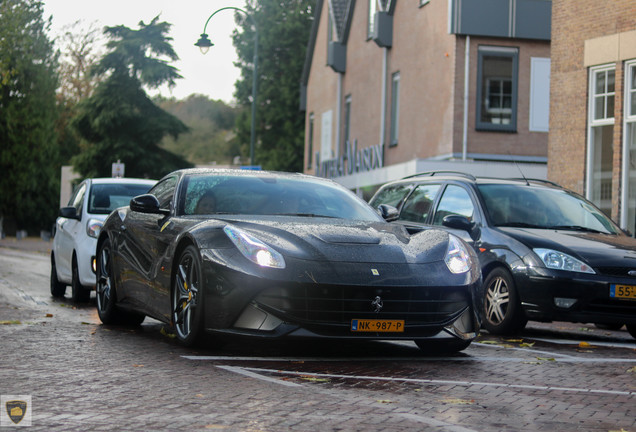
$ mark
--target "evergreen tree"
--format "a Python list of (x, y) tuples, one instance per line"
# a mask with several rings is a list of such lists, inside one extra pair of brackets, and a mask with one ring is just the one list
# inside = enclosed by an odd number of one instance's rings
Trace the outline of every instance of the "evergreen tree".
[[(276, 0), (247, 0), (246, 11), (253, 17), (258, 29), (258, 59), (256, 133), (255, 164), (260, 165), (264, 168), (286, 171), (302, 171), (304, 147), (304, 115), (299, 110), (301, 76), (313, 17), (313, 0), (291, 0), (283, 2)], [(233, 39), (239, 58), (237, 65), (241, 70), (241, 79), (237, 81), (235, 96), (242, 105), (249, 107), (251, 102), (254, 43), (254, 28), (249, 17), (237, 13), (236, 18), (242, 26), (242, 32), (234, 32)], [(247, 108), (237, 120), (238, 138), (244, 147), (249, 145), (251, 116)], [(242, 153), (249, 154), (249, 150)]]
[(0, 0), (0, 173), (0, 233), (4, 221), (9, 231), (16, 229), (27, 229), (33, 232), (40, 229), (51, 229), (59, 204), (59, 165), (55, 129), (57, 116), (55, 91), (57, 86), (57, 56), (47, 35), (51, 20), (45, 21), (41, 2), (32, 0)]
[(158, 178), (173, 170), (191, 166), (185, 159), (160, 148), (159, 144), (164, 136), (176, 137), (187, 130), (186, 125), (174, 116), (157, 107), (144, 91), (143, 86), (155, 88), (167, 82), (172, 87), (176, 79), (181, 78), (176, 68), (167, 63), (178, 58), (171, 45), (171, 38), (167, 36), (171, 24), (160, 22), (156, 16), (148, 25), (140, 21), (138, 31), (124, 26), (108, 27), (104, 31), (110, 40), (107, 45), (108, 52), (95, 67), (94, 73), (106, 77), (98, 85), (90, 97), (80, 102), (77, 108), (78, 113), (72, 121), (83, 140), (80, 145), (82, 152), (72, 159), (75, 170), (85, 177), (110, 176), (112, 163), (119, 161), (125, 164), (126, 177), (145, 177)]

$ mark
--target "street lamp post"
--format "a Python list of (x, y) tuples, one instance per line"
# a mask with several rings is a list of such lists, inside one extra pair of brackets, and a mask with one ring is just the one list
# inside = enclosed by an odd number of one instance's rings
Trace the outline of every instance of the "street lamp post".
[(210, 15), (205, 24), (200, 38), (194, 45), (198, 46), (203, 54), (205, 54), (213, 44), (206, 33), (207, 26), (212, 17), (219, 12), (230, 9), (243, 13), (251, 20), (254, 27), (254, 44), (253, 67), (252, 95), (251, 112), (251, 123), (250, 146), (250, 164), (253, 168), (254, 166), (255, 126), (256, 108), (257, 86), (258, 60), (258, 29), (254, 17), (244, 10), (236, 7), (228, 6), (217, 10)]

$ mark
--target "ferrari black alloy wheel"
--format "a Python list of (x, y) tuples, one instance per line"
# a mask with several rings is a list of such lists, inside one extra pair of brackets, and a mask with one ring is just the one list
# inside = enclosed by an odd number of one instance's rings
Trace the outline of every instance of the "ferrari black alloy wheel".
[(52, 296), (56, 298), (60, 298), (64, 297), (66, 290), (66, 284), (60, 282), (57, 276), (57, 272), (54, 255), (51, 252), (51, 264), (50, 287), (50, 291)]
[(189, 246), (184, 249), (179, 258), (172, 289), (172, 306), (173, 314), (172, 319), (177, 338), (183, 345), (190, 346), (199, 342), (203, 332), (203, 317), (202, 280), (201, 263), (198, 251), (194, 246)]
[(109, 240), (105, 240), (102, 244), (98, 251), (97, 264), (96, 305), (99, 317), (102, 322), (107, 325), (118, 324), (139, 325), (145, 319), (144, 315), (119, 310), (116, 305), (116, 299), (115, 280), (113, 273), (111, 255), (111, 245)]
[(485, 289), (484, 314), (485, 319), (483, 325), (491, 334), (513, 334), (525, 327), (527, 320), (521, 308), (514, 282), (510, 274), (506, 269), (501, 268), (497, 268), (489, 273), (484, 283)]

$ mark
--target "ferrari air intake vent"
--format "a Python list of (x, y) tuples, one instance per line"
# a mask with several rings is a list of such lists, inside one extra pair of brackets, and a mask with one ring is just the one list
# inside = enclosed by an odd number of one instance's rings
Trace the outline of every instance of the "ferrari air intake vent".
[(324, 286), (298, 284), (293, 286), (267, 289), (256, 298), (256, 302), (262, 307), (271, 311), (281, 318), (300, 323), (317, 324), (349, 325), (352, 319), (403, 319), (412, 324), (428, 325), (444, 323), (471, 304), (465, 293), (465, 288), (456, 289), (447, 287), (392, 287), (340, 286), (336, 285)]

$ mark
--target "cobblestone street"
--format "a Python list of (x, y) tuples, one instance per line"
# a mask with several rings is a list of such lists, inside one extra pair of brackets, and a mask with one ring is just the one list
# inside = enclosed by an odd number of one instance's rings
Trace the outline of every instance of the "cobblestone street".
[(581, 325), (559, 324), (532, 324), (520, 338), (497, 338), (484, 334), (461, 355), (448, 358), (426, 357), (413, 343), (269, 343), (238, 340), (196, 351), (178, 346), (162, 323), (148, 319), (137, 329), (101, 326), (93, 303), (73, 306), (69, 299), (53, 300), (48, 294), (48, 274), (50, 267), (46, 251), (28, 251), (0, 246), (0, 335), (3, 353), (0, 359), (0, 395), (30, 395), (32, 430), (209, 430), (248, 431), (399, 431), (427, 430), (444, 431), (636, 431), (636, 344), (626, 331), (607, 331)]

